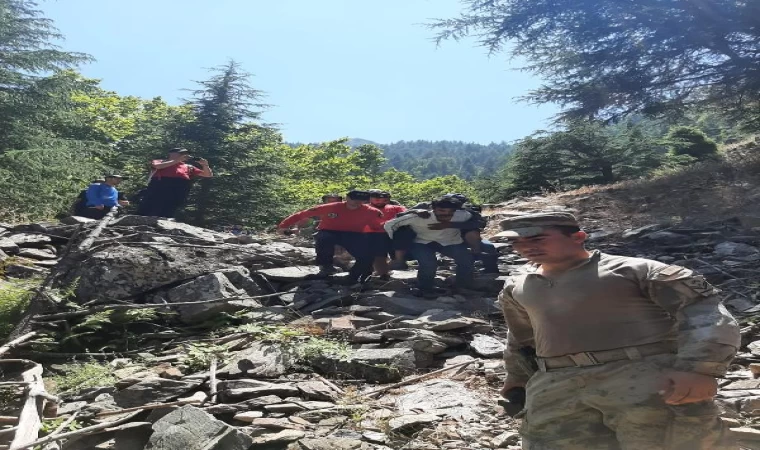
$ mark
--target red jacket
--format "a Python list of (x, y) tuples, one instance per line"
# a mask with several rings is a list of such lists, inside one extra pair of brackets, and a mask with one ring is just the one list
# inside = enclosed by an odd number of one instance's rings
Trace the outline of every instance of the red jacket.
[[(401, 205), (388, 204), (382, 209), (372, 206), (374, 208), (382, 212), (383, 215), (382, 220), (383, 224), (388, 221), (396, 218), (398, 214), (406, 211), (405, 207)], [(369, 227), (365, 229), (365, 232), (380, 232), (385, 233), (385, 231), (382, 227), (378, 229)]]
[(346, 202), (335, 202), (316, 206), (306, 210), (298, 212), (284, 219), (278, 226), (281, 228), (288, 228), (305, 219), (312, 217), (317, 217), (321, 220), (317, 228), (321, 230), (344, 231), (353, 232), (372, 232), (383, 231), (383, 225), (385, 221), (383, 218), (383, 213), (377, 209), (367, 205), (362, 205), (358, 208), (353, 210), (347, 208)]

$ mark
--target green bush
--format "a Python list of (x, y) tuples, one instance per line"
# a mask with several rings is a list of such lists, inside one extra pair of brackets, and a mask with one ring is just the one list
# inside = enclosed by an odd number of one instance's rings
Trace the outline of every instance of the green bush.
[(671, 129), (665, 139), (665, 142), (668, 147), (670, 155), (675, 156), (689, 156), (701, 160), (717, 157), (718, 152), (718, 148), (717, 144), (706, 136), (704, 132), (697, 128), (684, 126), (680, 126)]
[(96, 362), (85, 362), (87, 363), (70, 364), (63, 366), (61, 369), (62, 374), (53, 376), (51, 380), (54, 384), (54, 392), (64, 392), (109, 385), (113, 384), (116, 380), (113, 372), (113, 368), (107, 364), (103, 364)]
[(34, 284), (29, 282), (16, 282), (0, 281), (0, 341), (5, 340), (20, 319), (26, 308), (33, 294)]

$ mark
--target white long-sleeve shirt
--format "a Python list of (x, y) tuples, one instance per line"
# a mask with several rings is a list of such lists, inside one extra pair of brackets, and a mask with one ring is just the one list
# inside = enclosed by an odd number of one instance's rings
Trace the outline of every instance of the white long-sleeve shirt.
[[(396, 230), (400, 227), (405, 226), (410, 226), (416, 233), (415, 243), (428, 244), (426, 243), (436, 242), (444, 246), (460, 244), (464, 242), (461, 236), (461, 229), (455, 228), (448, 228), (440, 230), (432, 230), (427, 227), (431, 224), (440, 223), (431, 211), (429, 218), (422, 218), (413, 213), (398, 217), (385, 223), (384, 228), (391, 238)], [(452, 219), (453, 222), (463, 222), (468, 220), (472, 217), (469, 212), (462, 210), (456, 210)]]

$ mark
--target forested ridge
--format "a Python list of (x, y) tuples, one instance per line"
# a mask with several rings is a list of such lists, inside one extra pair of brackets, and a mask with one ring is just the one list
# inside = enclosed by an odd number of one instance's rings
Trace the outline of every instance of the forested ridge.
[(545, 80), (539, 88), (525, 95), (526, 102), (559, 104), (563, 111), (549, 130), (523, 130), (525, 138), (509, 143), (476, 144), (457, 141), (404, 141), (382, 144), (350, 138), (314, 144), (288, 144), (280, 131), (266, 121), (265, 86), (253, 86), (248, 71), (233, 60), (211, 70), (203, 82), (179, 81), (191, 91), (186, 101), (174, 105), (160, 97), (144, 99), (108, 91), (97, 80), (84, 77), (77, 70), (94, 56), (55, 47), (61, 36), (32, 0), (0, 0), (2, 61), (0, 103), (0, 220), (44, 219), (66, 214), (78, 191), (107, 172), (119, 172), (131, 178), (121, 186), (130, 195), (146, 185), (149, 160), (163, 157), (169, 148), (184, 147), (209, 161), (216, 177), (196, 183), (182, 219), (205, 227), (238, 223), (259, 227), (268, 226), (287, 213), (317, 202), (323, 193), (358, 188), (388, 189), (403, 203), (412, 203), (448, 192), (463, 192), (482, 202), (497, 202), (521, 195), (558, 191), (678, 171), (698, 162), (722, 159), (721, 147), (760, 131), (760, 40), (757, 4), (710, 0), (697, 7), (672, 0), (641, 10), (609, 0), (599, 3), (585, 0), (558, 5), (548, 1), (491, 2), (467, 0), (461, 17), (445, 18), (429, 24), (441, 41), (473, 35), (494, 54), (508, 52), (528, 62), (525, 68)]

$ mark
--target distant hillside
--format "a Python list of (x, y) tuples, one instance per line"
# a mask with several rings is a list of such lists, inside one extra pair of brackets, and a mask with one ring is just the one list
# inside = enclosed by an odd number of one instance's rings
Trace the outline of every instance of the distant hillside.
[(506, 143), (493, 143), (486, 145), (456, 141), (432, 141), (418, 140), (416, 141), (401, 141), (389, 144), (380, 144), (390, 165), (396, 169), (408, 172), (421, 179), (425, 179), (438, 176), (454, 174), (466, 179), (471, 179), (480, 175), (489, 175), (502, 167), (513, 146)]
[[(481, 175), (490, 175), (502, 167), (512, 149), (512, 145), (505, 143), (492, 143), (487, 145), (457, 141), (428, 141), (424, 140), (406, 141), (400, 141), (388, 144), (380, 144), (370, 140), (359, 138), (349, 138), (346, 144), (352, 147), (357, 147), (363, 145), (375, 145), (383, 149), (389, 167), (410, 173), (419, 179), (426, 179), (448, 175), (457, 175), (466, 179), (472, 179)], [(294, 146), (299, 144), (290, 143)]]

